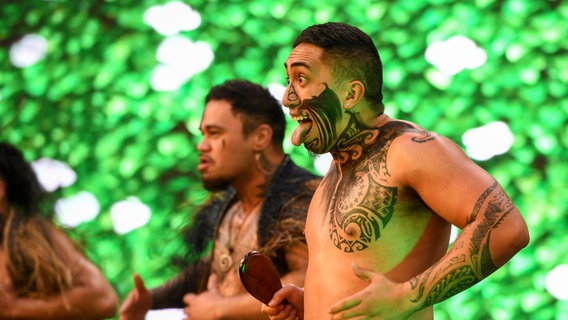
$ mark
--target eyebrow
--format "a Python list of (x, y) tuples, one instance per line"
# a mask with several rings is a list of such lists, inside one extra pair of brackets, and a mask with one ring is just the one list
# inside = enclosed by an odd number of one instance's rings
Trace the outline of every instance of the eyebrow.
[[(298, 67), (302, 66), (309, 69), (310, 67), (310, 65), (308, 63), (300, 61), (296, 62), (294, 62), (290, 65), (291, 69), (293, 67)], [(286, 61), (284, 64), (285, 69), (286, 68), (288, 67)]]
[(205, 125), (202, 129), (201, 127), (199, 128), (201, 132), (208, 131), (213, 129), (222, 130), (223, 132), (224, 128), (221, 126), (213, 124), (208, 124), (210, 125)]

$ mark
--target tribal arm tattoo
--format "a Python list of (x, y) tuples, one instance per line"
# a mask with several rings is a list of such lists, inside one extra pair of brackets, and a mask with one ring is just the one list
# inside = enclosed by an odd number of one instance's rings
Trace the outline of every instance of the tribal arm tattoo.
[(490, 245), (491, 234), (511, 212), (514, 208), (514, 204), (504, 191), (497, 187), (497, 181), (481, 195), (477, 202), (469, 220), (471, 223), (480, 213), (485, 217), (476, 223), (472, 223), (465, 227), (447, 255), (442, 259), (423, 273), (410, 280), (410, 286), (416, 295), (412, 302), (418, 304), (420, 309), (442, 301), (472, 286), (488, 276), (497, 269), (491, 258)]

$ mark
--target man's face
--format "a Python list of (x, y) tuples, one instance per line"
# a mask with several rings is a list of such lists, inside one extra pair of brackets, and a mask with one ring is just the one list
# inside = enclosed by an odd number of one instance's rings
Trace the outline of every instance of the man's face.
[(344, 114), (342, 106), (344, 102), (343, 95), (345, 94), (334, 87), (330, 68), (319, 59), (324, 49), (312, 44), (302, 43), (293, 49), (285, 63), (286, 72), (288, 77), (288, 84), (282, 100), (283, 105), (289, 108), (291, 117), (299, 123), (292, 136), (292, 143), (298, 147), (302, 142), (308, 150), (318, 154), (329, 152), (335, 146), (339, 132), (342, 128), (342, 122)]
[(251, 167), (254, 162), (254, 155), (250, 145), (243, 135), (243, 125), (241, 119), (233, 114), (231, 104), (224, 100), (212, 100), (206, 104), (200, 126), (203, 137), (197, 148), (200, 153), (200, 162), (197, 168), (201, 174), (204, 187), (208, 190), (214, 191), (223, 190), (231, 184), (235, 182), (240, 176), (246, 175), (247, 169)]

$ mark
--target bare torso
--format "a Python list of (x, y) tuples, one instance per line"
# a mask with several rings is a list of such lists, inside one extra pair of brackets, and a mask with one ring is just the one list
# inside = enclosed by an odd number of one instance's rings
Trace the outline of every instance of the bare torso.
[(226, 297), (246, 293), (244, 287), (241, 282), (237, 266), (241, 258), (247, 253), (252, 250), (257, 250), (258, 246), (257, 234), (258, 222), (261, 206), (261, 202), (250, 212), (245, 214), (241, 201), (239, 201), (231, 206), (219, 229), (219, 236), (215, 242), (214, 257), (212, 268), (214, 273), (218, 276), (218, 288), (220, 293)]
[[(388, 150), (397, 139), (426, 139), (427, 135), (405, 123), (393, 121), (379, 129), (371, 132), (354, 145), (365, 146), (368, 152), (346, 155), (343, 159), (352, 158), (340, 166), (334, 164), (316, 191), (309, 210), (306, 226), (306, 236), (309, 248), (309, 263), (305, 281), (305, 319), (311, 320), (328, 318), (328, 308), (336, 302), (360, 291), (369, 285), (353, 273), (352, 262), (364, 268), (383, 273), (391, 280), (397, 282), (405, 281), (422, 272), (443, 256), (447, 249), (450, 230), (450, 225), (434, 213), (411, 188), (400, 183), (397, 177), (404, 168), (397, 168), (395, 158)], [(427, 319), (432, 317), (432, 308), (426, 308), (412, 318)]]

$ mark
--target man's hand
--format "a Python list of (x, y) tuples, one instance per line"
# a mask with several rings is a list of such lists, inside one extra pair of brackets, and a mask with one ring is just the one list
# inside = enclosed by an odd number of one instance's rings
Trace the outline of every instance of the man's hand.
[(359, 278), (369, 283), (365, 289), (351, 296), (339, 301), (329, 308), (329, 312), (332, 320), (347, 319), (355, 318), (360, 319), (382, 319), (399, 320), (406, 319), (412, 315), (411, 302), (404, 296), (403, 289), (403, 285), (395, 283), (386, 278), (383, 274), (364, 269), (353, 263), (352, 267), (355, 275)]
[(153, 304), (151, 292), (147, 290), (144, 283), (142, 279), (138, 274), (134, 274), (134, 280), (135, 288), (130, 292), (120, 308), (120, 320), (144, 320), (146, 314)]
[(303, 304), (304, 298), (304, 293), (303, 289), (291, 284), (283, 285), (283, 288), (277, 291), (268, 305), (263, 304), (261, 308), (261, 312), (268, 316), (272, 320), (298, 320), (303, 319), (304, 313), (304, 308)]
[(221, 301), (224, 298), (219, 291), (217, 287), (217, 277), (215, 274), (211, 274), (208, 281), (208, 290), (199, 294), (190, 293), (185, 295), (183, 299), (186, 306), (184, 309), (187, 319), (196, 320), (212, 320), (219, 319), (218, 312)]

